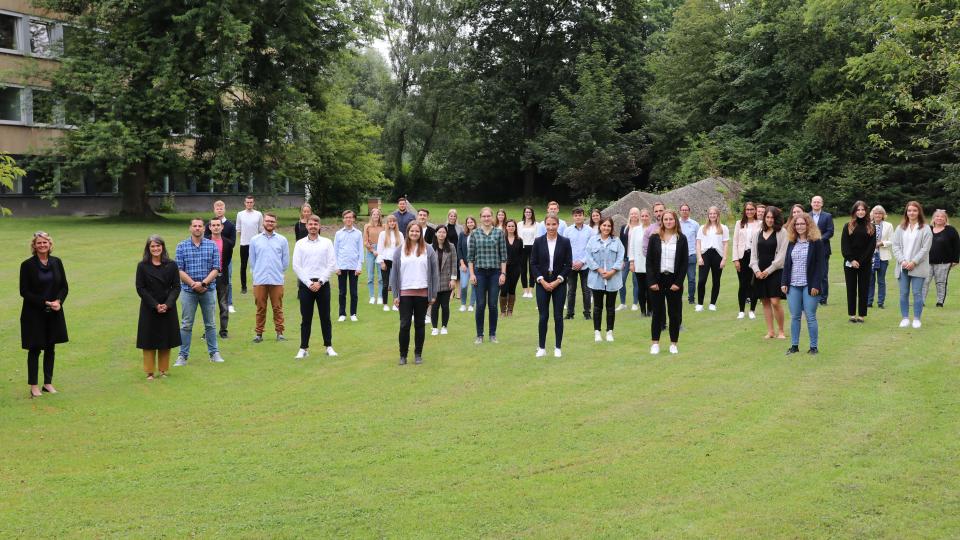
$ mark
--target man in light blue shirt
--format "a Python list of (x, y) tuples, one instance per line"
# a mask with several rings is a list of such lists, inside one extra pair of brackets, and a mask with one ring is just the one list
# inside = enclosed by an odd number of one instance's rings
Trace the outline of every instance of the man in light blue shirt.
[(557, 233), (558, 235), (562, 235), (567, 227), (567, 225), (565, 221), (559, 218), (559, 204), (555, 201), (550, 201), (547, 206), (547, 212), (543, 221), (538, 222), (535, 237), (543, 236), (546, 234), (545, 221), (546, 216), (553, 215), (557, 217), (559, 223)]
[(576, 207), (572, 213), (574, 224), (564, 229), (563, 236), (570, 240), (572, 253), (572, 268), (568, 278), (568, 290), (566, 319), (573, 319), (575, 310), (577, 283), (579, 278), (581, 293), (583, 298), (584, 316), (585, 320), (591, 320), (591, 294), (588, 287), (588, 278), (589, 270), (586, 265), (586, 252), (587, 245), (594, 234), (594, 230), (584, 223), (584, 208)]
[(683, 203), (679, 206), (680, 224), (681, 231), (686, 238), (688, 243), (689, 255), (687, 271), (688, 291), (688, 304), (694, 304), (694, 293), (696, 282), (696, 269), (697, 265), (696, 250), (696, 240), (699, 227), (699, 223), (690, 218), (691, 210), (689, 204)]
[(261, 343), (265, 324), (266, 308), (268, 297), (272, 308), (274, 323), (278, 341), (285, 341), (283, 308), (282, 304), (284, 283), (284, 273), (289, 263), (289, 248), (287, 239), (276, 232), (277, 218), (275, 214), (268, 212), (263, 217), (264, 232), (253, 237), (250, 242), (249, 255), (256, 308), (254, 343)]
[[(362, 272), (364, 257), (363, 235), (361, 231), (353, 226), (357, 215), (351, 210), (347, 210), (342, 213), (344, 227), (335, 233), (334, 248), (337, 263), (339, 315), (338, 322), (346, 321), (346, 296), (348, 285), (350, 292), (350, 319), (355, 322), (358, 320), (357, 316), (358, 294), (357, 289), (358, 277)], [(394, 292), (399, 295), (399, 290)]]

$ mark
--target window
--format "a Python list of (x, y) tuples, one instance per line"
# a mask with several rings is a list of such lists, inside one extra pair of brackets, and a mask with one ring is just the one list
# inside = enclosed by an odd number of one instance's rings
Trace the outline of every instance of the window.
[(21, 99), (22, 89), (15, 87), (0, 87), (0, 121), (17, 122), (22, 122), (22, 110)]
[(0, 13), (0, 49), (19, 50), (18, 28), (20, 24), (20, 18), (18, 17)]
[(55, 102), (50, 91), (32, 89), (32, 124), (57, 124), (55, 109)]
[(67, 25), (61, 25), (61, 46), (62, 50), (61, 52), (63, 56), (70, 56), (73, 51), (71, 46), (76, 43), (76, 39), (80, 31), (75, 27)]
[(55, 23), (37, 20), (31, 20), (29, 25), (30, 33), (30, 52), (35, 55), (42, 56), (52, 56), (54, 52), (53, 48), (56, 42), (54, 34), (56, 27)]

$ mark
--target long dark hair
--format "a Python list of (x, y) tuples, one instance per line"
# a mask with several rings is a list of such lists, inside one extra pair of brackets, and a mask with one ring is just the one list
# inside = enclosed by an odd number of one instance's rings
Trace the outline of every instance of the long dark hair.
[[(744, 205), (742, 212), (741, 218), (739, 222), (740, 228), (746, 227), (748, 223), (747, 208), (751, 206), (754, 208), (755, 212), (757, 207), (756, 204), (750, 201), (746, 201)], [(753, 218), (756, 219), (756, 212)]]
[[(449, 238), (449, 234), (447, 228), (444, 226), (437, 228), (432, 245), (435, 251), (445, 253), (451, 251), (451, 242)], [(442, 243), (443, 245), (442, 247), (440, 246), (441, 242), (439, 236), (439, 232), (442, 228), (444, 232), (444, 239)]]
[(413, 241), (409, 238), (409, 234), (412, 228), (416, 226), (420, 232), (420, 236), (416, 242), (416, 250), (415, 255), (420, 256), (426, 252), (426, 245), (423, 233), (423, 229), (417, 221), (411, 221), (407, 227), (407, 233), (405, 236), (403, 254), (407, 256), (410, 256), (413, 245)]
[(526, 218), (526, 211), (530, 209), (531, 215), (531, 224), (537, 224), (534, 208), (531, 206), (525, 206), (521, 214), (521, 219), (524, 224), (528, 225)]
[(870, 217), (870, 210), (864, 201), (856, 201), (851, 208), (850, 219), (847, 227), (849, 234), (852, 234), (856, 226), (857, 220), (856, 212), (861, 207), (865, 210), (866, 214), (865, 218), (867, 234), (871, 236), (875, 234), (875, 229)]
[(152, 262), (152, 256), (150, 252), (150, 246), (152, 243), (156, 243), (160, 245), (162, 249), (160, 257), (161, 263), (164, 264), (171, 261), (164, 241), (161, 236), (155, 234), (148, 237), (144, 249), (143, 262), (149, 263)]
[(778, 207), (772, 206), (765, 207), (766, 213), (760, 229), (765, 232), (771, 229), (766, 226), (766, 215), (772, 215), (774, 219), (774, 223), (772, 229), (775, 233), (779, 233), (782, 229), (784, 223), (782, 211)]

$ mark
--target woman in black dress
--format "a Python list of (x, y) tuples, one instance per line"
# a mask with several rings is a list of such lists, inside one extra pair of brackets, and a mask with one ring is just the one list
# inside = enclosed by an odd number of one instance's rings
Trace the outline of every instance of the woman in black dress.
[[(68, 295), (68, 284), (61, 260), (51, 255), (53, 244), (51, 237), (46, 232), (36, 232), (30, 246), (34, 255), (21, 263), (19, 285), (23, 303), (20, 319), (22, 348), (28, 351), (28, 381), (31, 398), (41, 397), (43, 391), (52, 394), (58, 393), (52, 384), (55, 356), (55, 344), (68, 342), (68, 337), (62, 305)], [(38, 385), (39, 359), (41, 351), (43, 352), (44, 383), (41, 389)]]
[(148, 380), (153, 380), (156, 368), (161, 376), (166, 376), (169, 368), (170, 349), (181, 345), (178, 316), (176, 302), (180, 292), (179, 270), (175, 262), (170, 259), (163, 239), (157, 235), (153, 235), (148, 238), (144, 249), (143, 260), (138, 263), (136, 274), (136, 289), (141, 300), (136, 347), (143, 350), (143, 367)]
[(507, 264), (506, 281), (504, 286), (500, 288), (499, 299), (501, 315), (507, 317), (511, 316), (515, 305), (515, 293), (522, 269), (523, 252), (524, 244), (518, 233), (518, 226), (516, 221), (508, 218), (503, 224), (507, 249)]
[[(785, 298), (781, 288), (781, 278), (788, 245), (786, 231), (783, 227), (783, 215), (779, 208), (771, 206), (766, 208), (763, 220), (752, 245), (756, 248), (751, 251), (751, 256), (749, 265), (754, 274), (753, 297), (762, 301), (767, 332), (763, 339), (786, 339), (784, 329), (784, 312), (780, 301)], [(774, 321), (778, 330), (774, 336)]]

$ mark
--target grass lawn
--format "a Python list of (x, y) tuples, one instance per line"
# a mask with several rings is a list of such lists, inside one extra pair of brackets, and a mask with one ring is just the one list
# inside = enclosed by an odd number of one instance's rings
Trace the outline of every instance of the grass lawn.
[[(453, 312), (449, 336), (427, 336), (424, 365), (397, 367), (397, 315), (369, 307), (363, 282), (358, 323), (334, 323), (335, 360), (320, 355), (319, 328), (315, 326), (313, 356), (298, 362), (299, 315), (292, 271), (288, 271), (285, 305), (289, 342), (253, 344), (253, 295), (241, 295), (235, 276), (235, 313), (230, 322), (231, 338), (221, 344), (226, 364), (207, 363), (198, 321), (191, 364), (165, 380), (145, 381), (135, 340), (138, 300), (132, 282), (147, 234), (161, 232), (171, 249), (188, 234), (184, 215), (156, 225), (87, 218), (9, 219), (0, 220), (0, 240), (5, 256), (0, 268), (0, 342), (5, 345), (0, 393), (0, 538), (27, 537), (583, 537), (774, 537), (943, 538), (960, 536), (960, 419), (957, 348), (960, 298), (952, 291), (945, 309), (928, 308), (922, 330), (898, 329), (897, 287), (889, 271), (887, 310), (871, 310), (866, 325), (847, 324), (840, 257), (831, 260), (831, 305), (820, 310), (821, 355), (784, 357), (786, 342), (762, 339), (763, 319), (736, 321), (735, 273), (725, 270), (718, 312), (695, 313), (685, 304), (679, 355), (648, 356), (649, 320), (618, 311), (615, 343), (593, 344), (591, 324), (579, 318), (567, 324), (563, 359), (535, 359), (536, 312), (533, 300), (519, 299), (516, 316), (500, 322), (500, 345), (473, 346), (473, 313)], [(58, 348), (56, 379), (61, 394), (28, 400), (24, 353), (19, 346), (18, 267), (28, 253), (30, 234), (39, 228), (51, 233), (72, 287), (64, 308), (72, 341)], [(451, 204), (427, 204), (437, 221)]]

